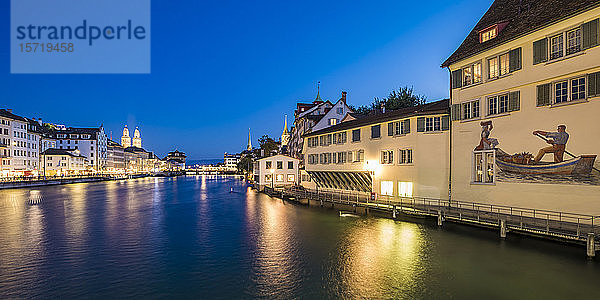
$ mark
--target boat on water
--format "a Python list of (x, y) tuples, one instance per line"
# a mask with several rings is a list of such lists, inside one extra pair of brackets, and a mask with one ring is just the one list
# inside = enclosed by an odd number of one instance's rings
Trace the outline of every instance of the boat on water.
[(502, 171), (521, 174), (538, 175), (580, 175), (589, 174), (592, 170), (597, 155), (582, 155), (572, 159), (557, 163), (541, 162), (537, 164), (520, 164), (503, 160), (501, 157), (496, 156), (496, 164)]

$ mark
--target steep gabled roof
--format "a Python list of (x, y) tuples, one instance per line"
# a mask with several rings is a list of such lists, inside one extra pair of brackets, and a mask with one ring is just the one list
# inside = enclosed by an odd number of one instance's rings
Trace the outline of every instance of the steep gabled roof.
[(14, 120), (26, 122), (28, 121), (25, 118), (14, 114), (5, 109), (0, 109), (0, 116), (8, 118)]
[[(441, 66), (446, 67), (454, 63), (517, 38), (555, 23), (587, 10), (600, 6), (600, 0), (495, 0), (488, 10), (458, 48)], [(479, 32), (492, 26), (502, 24), (506, 22), (506, 26), (493, 39), (480, 43)]]

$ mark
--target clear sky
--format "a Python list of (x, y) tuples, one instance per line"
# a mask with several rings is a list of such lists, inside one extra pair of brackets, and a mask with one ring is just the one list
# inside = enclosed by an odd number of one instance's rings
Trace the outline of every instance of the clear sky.
[(312, 1), (246, 1), (152, 0), (152, 72), (148, 75), (11, 75), (9, 49), (9, 0), (0, 3), (0, 108), (12, 108), (16, 114), (70, 126), (104, 126), (114, 139), (119, 141), (123, 125), (140, 126), (144, 147), (161, 155), (175, 148), (186, 152), (191, 159), (220, 158), (224, 152), (237, 152), (245, 149), (248, 128), (251, 128), (254, 144), (260, 135), (267, 134), (279, 137), (283, 128), (283, 116), (288, 113), (291, 124), (296, 101), (312, 101), (315, 95), (317, 81), (321, 81), (321, 94), (324, 99), (338, 100), (342, 90), (348, 91), (348, 103), (358, 105), (369, 103), (375, 97), (384, 97), (392, 89), (407, 85), (430, 100), (448, 98), (449, 74), (439, 66), (460, 44), (463, 39), (491, 4), (493, 0), (427, 1)]

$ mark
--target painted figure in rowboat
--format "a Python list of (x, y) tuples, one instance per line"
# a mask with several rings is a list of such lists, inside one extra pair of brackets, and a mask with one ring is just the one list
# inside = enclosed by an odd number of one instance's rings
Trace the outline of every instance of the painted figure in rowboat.
[[(496, 164), (502, 171), (520, 174), (543, 175), (581, 175), (590, 174), (594, 167), (596, 155), (585, 155), (575, 156), (566, 150), (566, 145), (569, 138), (565, 125), (558, 125), (558, 132), (534, 131), (533, 134), (545, 140), (550, 146), (540, 149), (535, 159), (532, 154), (525, 152), (511, 155), (496, 147)], [(554, 162), (546, 162), (540, 161), (546, 153), (554, 153)], [(572, 159), (564, 160), (564, 153), (572, 157)]]

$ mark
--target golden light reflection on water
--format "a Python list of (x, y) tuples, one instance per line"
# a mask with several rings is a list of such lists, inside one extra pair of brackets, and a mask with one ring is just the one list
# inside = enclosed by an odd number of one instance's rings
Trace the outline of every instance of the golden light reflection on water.
[(400, 292), (413, 290), (421, 277), (424, 266), (422, 259), (425, 243), (417, 224), (396, 222), (392, 220), (380, 219), (367, 219), (365, 220), (357, 220), (357, 224), (343, 238), (339, 251), (341, 257), (337, 258), (343, 262), (338, 265), (339, 270), (334, 270), (330, 276), (340, 276), (341, 290), (347, 290), (358, 295), (371, 295), (375, 298), (384, 298), (392, 296), (384, 294), (391, 291)]
[(260, 275), (255, 277), (256, 288), (253, 292), (262, 297), (272, 297), (285, 298), (291, 296), (293, 291), (301, 280), (299, 261), (294, 232), (298, 229), (293, 227), (295, 222), (288, 220), (290, 216), (285, 211), (286, 207), (283, 202), (271, 199), (263, 195), (259, 195), (251, 191), (247, 195), (246, 215), (249, 220), (248, 224), (252, 224), (251, 238), (256, 245), (256, 252), (253, 261), (253, 273)]

